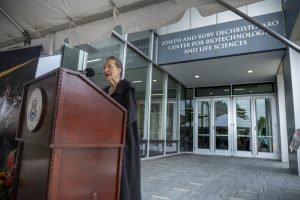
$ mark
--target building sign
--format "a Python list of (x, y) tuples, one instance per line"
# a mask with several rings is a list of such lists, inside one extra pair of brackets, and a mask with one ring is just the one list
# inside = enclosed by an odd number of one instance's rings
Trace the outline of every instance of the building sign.
[[(163, 64), (179, 62), (190, 60), (195, 60), (232, 55), (250, 53), (284, 48), (284, 45), (265, 32), (259, 29), (257, 26), (253, 25), (245, 20), (244, 19), (234, 21), (188, 30), (159, 36), (158, 61), (159, 64)], [(279, 34), (284, 35), (283, 16), (282, 12), (275, 13), (253, 17), (258, 21)]]

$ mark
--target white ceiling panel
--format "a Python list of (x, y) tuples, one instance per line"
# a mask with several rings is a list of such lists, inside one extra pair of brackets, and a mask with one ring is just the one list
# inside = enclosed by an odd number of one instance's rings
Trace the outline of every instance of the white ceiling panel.
[[(251, 83), (271, 81), (276, 81), (276, 76), (284, 51), (272, 51), (274, 52), (269, 52), (254, 54), (243, 55), (228, 57), (205, 60), (188, 62), (162, 66), (163, 70), (164, 69), (173, 76), (179, 81), (187, 87), (197, 87), (206, 86), (225, 85), (230, 84)], [(247, 70), (253, 70), (253, 73), (249, 74)], [(199, 75), (199, 78), (195, 78), (195, 75)]]

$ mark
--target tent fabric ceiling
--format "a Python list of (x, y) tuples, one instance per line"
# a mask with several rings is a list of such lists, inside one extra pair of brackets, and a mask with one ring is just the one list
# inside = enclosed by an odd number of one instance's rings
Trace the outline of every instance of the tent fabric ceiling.
[[(59, 49), (65, 38), (69, 38), (71, 44), (76, 45), (87, 43), (105, 38), (109, 36), (115, 26), (121, 25), (124, 32), (129, 33), (158, 28), (175, 22), (180, 19), (187, 8), (196, 7), (202, 16), (208, 16), (226, 10), (223, 6), (219, 4), (214, 0), (117, 0), (47, 0), (28, 0), (24, 1), (16, 0), (0, 0), (0, 22), (1, 26), (0, 35), (0, 48), (11, 45), (24, 40), (21, 30), (13, 23), (9, 20), (5, 13), (17, 23), (21, 28), (29, 33), (30, 37), (37, 41), (32, 40), (32, 44), (40, 43), (47, 47), (52, 42), (55, 49)], [(227, 0), (233, 7), (238, 7), (257, 2), (262, 0)], [(117, 14), (115, 19), (113, 13)]]

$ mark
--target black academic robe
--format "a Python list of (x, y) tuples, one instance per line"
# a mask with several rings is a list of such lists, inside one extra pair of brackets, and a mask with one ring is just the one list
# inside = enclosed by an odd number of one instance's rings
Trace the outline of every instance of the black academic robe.
[[(111, 97), (123, 106), (127, 111), (127, 124), (126, 131), (125, 146), (123, 150), (122, 170), (121, 179), (121, 187), (120, 200), (141, 200), (141, 186), (140, 163), (140, 156), (139, 137), (137, 123), (137, 106), (135, 96), (135, 90), (133, 84), (125, 79), (119, 82), (116, 89)], [(103, 90), (108, 94), (109, 86)]]

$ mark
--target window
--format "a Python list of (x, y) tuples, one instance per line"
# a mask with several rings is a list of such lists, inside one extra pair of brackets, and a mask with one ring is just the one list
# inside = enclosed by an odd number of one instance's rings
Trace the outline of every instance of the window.
[(153, 66), (152, 77), (152, 81), (151, 79), (152, 85), (151, 101), (150, 120), (150, 141), (149, 152), (149, 156), (162, 155), (163, 155), (164, 151), (164, 142), (165, 144), (164, 136), (164, 132), (162, 129), (163, 106), (163, 72), (157, 68), (158, 67)]
[(186, 126), (186, 133), (185, 138), (183, 138), (184, 147), (184, 151), (191, 152), (193, 151), (193, 119), (194, 121), (193, 114), (193, 100), (192, 102), (193, 96), (193, 89), (186, 89)]
[(167, 104), (167, 108), (166, 129), (166, 153), (176, 153), (178, 150), (178, 137), (177, 130), (178, 122), (177, 124), (178, 116), (178, 101), (177, 97), (178, 93), (178, 86), (177, 82), (173, 79), (169, 77), (168, 77)]
[(132, 81), (135, 87), (136, 92), (137, 108), (137, 118), (138, 126), (140, 141), (140, 151), (141, 157), (146, 157), (147, 155), (147, 146), (148, 142), (147, 132), (145, 131), (147, 128), (147, 124), (144, 117), (145, 115), (146, 94), (146, 90), (147, 76), (149, 63), (130, 48), (128, 46), (126, 55), (125, 78), (128, 80)]
[(251, 84), (237, 85), (233, 85), (233, 95), (251, 94), (260, 94), (269, 93), (273, 93), (275, 92), (274, 88), (274, 84), (272, 83), (262, 83), (260, 84)]
[(128, 36), (127, 40), (145, 54), (145, 55), (150, 56), (150, 50), (149, 52), (150, 42), (150, 31), (142, 31), (144, 32), (140, 32), (128, 34)]
[(230, 86), (217, 86), (215, 87), (208, 87), (196, 88), (195, 91), (195, 97), (201, 97), (214, 96), (218, 96), (231, 95), (231, 91)]
[[(103, 65), (106, 57), (111, 56), (115, 56), (119, 58), (122, 62), (124, 44), (120, 41), (112, 36), (108, 39), (84, 45), (84, 49), (86, 49), (88, 53), (87, 64), (87, 68), (91, 68), (95, 71), (95, 75), (93, 77), (89, 78), (100, 87), (103, 88), (108, 85), (108, 84), (104, 77), (103, 72)], [(83, 48), (83, 45), (80, 47)]]

